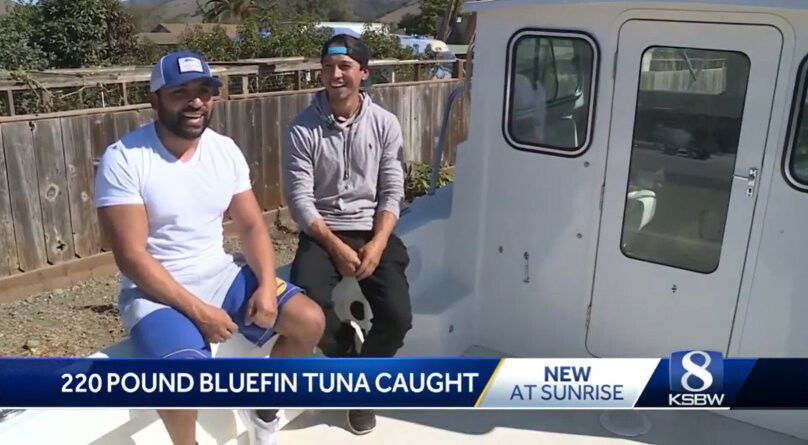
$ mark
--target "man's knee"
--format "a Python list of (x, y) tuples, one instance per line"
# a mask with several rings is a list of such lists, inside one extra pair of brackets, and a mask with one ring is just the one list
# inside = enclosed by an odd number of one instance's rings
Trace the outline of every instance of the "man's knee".
[(302, 294), (298, 294), (294, 298), (297, 304), (284, 309), (294, 312), (290, 316), (290, 323), (288, 323), (285, 335), (298, 341), (309, 343), (314, 345), (319, 341), (323, 334), (325, 327), (325, 318), (322, 310), (317, 304)]
[(374, 325), (378, 324), (380, 329), (391, 341), (403, 340), (406, 334), (412, 327), (412, 313), (408, 306), (405, 311), (404, 307), (400, 310), (389, 313), (384, 319), (378, 320), (373, 320)]

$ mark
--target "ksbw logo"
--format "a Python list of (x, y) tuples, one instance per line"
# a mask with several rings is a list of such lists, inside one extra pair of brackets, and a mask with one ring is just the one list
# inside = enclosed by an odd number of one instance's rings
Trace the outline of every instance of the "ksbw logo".
[(723, 357), (721, 353), (716, 351), (692, 350), (690, 351), (679, 351), (672, 353), (669, 362), (669, 384), (670, 388), (669, 405), (674, 406), (690, 406), (695, 407), (720, 406), (725, 396), (722, 392), (723, 388)]

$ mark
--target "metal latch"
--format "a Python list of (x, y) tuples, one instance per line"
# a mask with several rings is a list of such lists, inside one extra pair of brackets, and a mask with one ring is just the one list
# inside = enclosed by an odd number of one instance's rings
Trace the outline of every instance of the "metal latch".
[(747, 176), (739, 175), (733, 175), (734, 179), (742, 180), (747, 182), (746, 196), (749, 197), (753, 196), (757, 183), (758, 169), (753, 167), (754, 168), (750, 168)]

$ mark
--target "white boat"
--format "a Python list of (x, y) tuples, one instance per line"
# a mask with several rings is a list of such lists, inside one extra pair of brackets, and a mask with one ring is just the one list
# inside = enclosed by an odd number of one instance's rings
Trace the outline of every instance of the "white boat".
[[(617, 357), (666, 357), (674, 350), (700, 348), (722, 351), (728, 357), (808, 357), (807, 278), (801, 259), (808, 249), (805, 220), (808, 216), (808, 121), (802, 120), (808, 70), (808, 4), (802, 0), (627, 1), (561, 0), (488, 0), (463, 5), (479, 15), (470, 89), (471, 109), (468, 140), (458, 149), (455, 184), (415, 201), (396, 228), (409, 248), (414, 324), (400, 356)], [(609, 413), (589, 411), (399, 411), (381, 412), (378, 430), (360, 438), (345, 431), (342, 412), (286, 413), (281, 443), (504, 443), (677, 443), (790, 444), (808, 442), (808, 415), (803, 411), (684, 412)], [(167, 443), (167, 436), (153, 412), (125, 410), (31, 410), (0, 423), (2, 443)], [(247, 443), (240, 425), (231, 411), (203, 411), (199, 424), (199, 443)], [(344, 282), (339, 289), (340, 312), (347, 318), (350, 303), (362, 300), (355, 283)], [(261, 355), (237, 338), (221, 347), (219, 354)], [(126, 343), (100, 354), (128, 354)]]

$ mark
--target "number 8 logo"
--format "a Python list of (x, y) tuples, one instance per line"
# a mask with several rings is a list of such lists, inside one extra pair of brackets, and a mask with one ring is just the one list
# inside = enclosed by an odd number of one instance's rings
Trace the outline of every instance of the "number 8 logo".
[[(713, 382), (713, 376), (707, 369), (711, 363), (711, 358), (705, 351), (689, 351), (682, 359), (682, 366), (687, 371), (681, 378), (681, 383), (682, 387), (691, 392), (700, 392), (709, 388)], [(693, 387), (689, 385), (688, 380), (692, 375), (702, 381), (702, 385), (698, 387)], [(704, 358), (704, 364), (700, 366), (691, 360), (694, 355), (698, 355)]]

